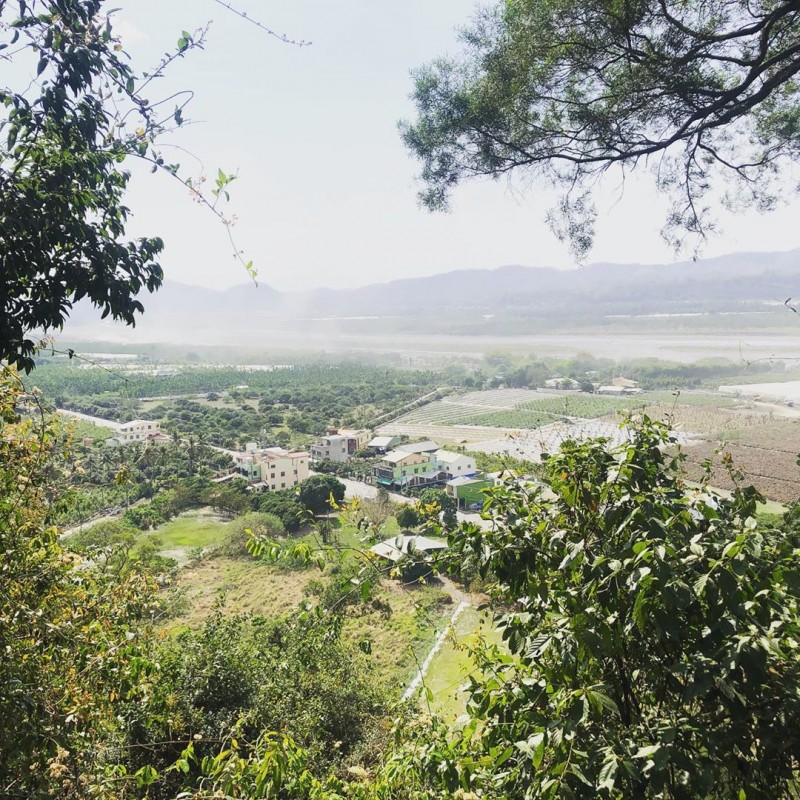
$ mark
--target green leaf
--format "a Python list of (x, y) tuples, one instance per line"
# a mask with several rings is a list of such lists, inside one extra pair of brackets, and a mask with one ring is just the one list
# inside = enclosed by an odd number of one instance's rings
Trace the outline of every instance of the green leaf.
[(615, 755), (603, 764), (599, 774), (599, 781), (598, 788), (612, 790), (615, 784), (615, 778), (617, 771), (617, 761)]
[(701, 576), (694, 584), (693, 589), (696, 595), (701, 596), (705, 589), (707, 583), (710, 577), (710, 572)]
[(138, 770), (134, 775), (138, 787), (149, 787), (158, 779), (159, 775), (155, 768), (149, 765), (145, 765)]
[(655, 745), (650, 745), (638, 748), (639, 749), (633, 757), (638, 759), (639, 758), (650, 758), (660, 750), (661, 746), (660, 744), (653, 744)]

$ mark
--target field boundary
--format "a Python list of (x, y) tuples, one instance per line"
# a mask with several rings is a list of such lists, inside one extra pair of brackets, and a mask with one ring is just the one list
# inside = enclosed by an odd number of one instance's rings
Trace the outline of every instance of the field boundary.
[(422, 684), (433, 660), (441, 648), (450, 632), (454, 629), (458, 619), (466, 608), (471, 605), (466, 601), (461, 601), (444, 629), (435, 642), (424, 661), (409, 684), (401, 699), (405, 701), (410, 699)]

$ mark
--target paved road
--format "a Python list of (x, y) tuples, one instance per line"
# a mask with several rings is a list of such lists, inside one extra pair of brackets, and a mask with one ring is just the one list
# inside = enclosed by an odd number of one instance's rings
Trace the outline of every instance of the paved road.
[(380, 415), (371, 421), (370, 426), (375, 429), (384, 423), (380, 421), (389, 417), (393, 419), (403, 415), (406, 411), (410, 410), (417, 404), (435, 396), (441, 392), (451, 391), (453, 387), (447, 386), (441, 386), (393, 410)]
[(89, 422), (97, 426), (109, 428), (115, 430), (119, 430), (120, 426), (120, 423), (89, 415), (79, 412), (57, 408), (57, 413), (67, 417), (81, 420)]
[[(364, 499), (374, 499), (377, 495), (377, 487), (355, 480), (344, 478), (338, 478), (346, 486), (346, 497), (350, 498), (357, 497)], [(457, 515), (459, 522), (473, 522), (483, 529), (487, 530), (491, 528), (491, 521), (482, 519), (477, 513), (467, 513), (458, 511)], [(410, 502), (410, 498), (399, 494), (390, 492), (389, 496), (391, 500), (398, 503), (407, 504)]]

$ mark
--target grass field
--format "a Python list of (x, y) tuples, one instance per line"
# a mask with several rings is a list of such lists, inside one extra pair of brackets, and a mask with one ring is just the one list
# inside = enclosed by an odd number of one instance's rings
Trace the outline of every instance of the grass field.
[(228, 531), (227, 520), (209, 509), (201, 509), (180, 515), (151, 532), (142, 535), (141, 542), (157, 537), (162, 542), (161, 553), (175, 559), (181, 565), (187, 562), (190, 552), (199, 548), (211, 549), (223, 541)]
[[(432, 661), (424, 683), (433, 696), (430, 702), (431, 710), (450, 723), (465, 711), (466, 701), (465, 693), (459, 689), (466, 682), (468, 675), (477, 673), (477, 668), (470, 652), (470, 648), (474, 647), (482, 637), (490, 643), (498, 644), (502, 641), (499, 633), (485, 614), (470, 606), (459, 616), (454, 629), (446, 638), (442, 647)], [(423, 705), (427, 704), (423, 691), (420, 698)]]
[(315, 575), (312, 570), (296, 571), (281, 571), (266, 563), (249, 557), (235, 558), (218, 556), (207, 558), (191, 564), (180, 571), (173, 588), (183, 595), (186, 611), (170, 622), (169, 627), (174, 630), (199, 627), (218, 602), (226, 614), (250, 613), (273, 617), (282, 616), (304, 599), (303, 590)]
[[(289, 612), (306, 598), (311, 581), (330, 581), (329, 569), (323, 571), (315, 564), (299, 569), (290, 569), (246, 556), (233, 557), (212, 553), (181, 568), (171, 589), (179, 599), (180, 613), (169, 621), (167, 628), (172, 634), (187, 628), (197, 628), (218, 606), (226, 614), (250, 613), (267, 617), (279, 617)], [(372, 652), (371, 658), (379, 678), (395, 686), (398, 698), (452, 613), (449, 596), (441, 588), (416, 584), (404, 587), (392, 580), (384, 580), (373, 593), (374, 602), (356, 607), (346, 618), (343, 633), (344, 639), (354, 645), (369, 641)], [(221, 541), (227, 533), (227, 525), (204, 514), (183, 515), (148, 535), (161, 537), (164, 542), (164, 552), (174, 558), (178, 552), (187, 553), (196, 547), (212, 547)], [(335, 526), (336, 540), (341, 548), (350, 548), (345, 555), (346, 560), (359, 557), (355, 551), (367, 548), (355, 526)], [(309, 533), (291, 540), (317, 546), (321, 541), (316, 533)], [(400, 530), (395, 520), (391, 517), (384, 528), (386, 538)]]

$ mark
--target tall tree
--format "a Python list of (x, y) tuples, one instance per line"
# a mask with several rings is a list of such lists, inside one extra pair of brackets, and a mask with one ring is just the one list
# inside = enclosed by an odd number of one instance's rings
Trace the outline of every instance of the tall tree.
[[(33, 333), (61, 328), (75, 302), (85, 298), (112, 318), (133, 325), (144, 307), (137, 295), (158, 290), (164, 276), (157, 260), (164, 245), (159, 237), (128, 239), (125, 233), (130, 211), (123, 201), (130, 177), (130, 159), (145, 160), (154, 171), (165, 170), (189, 187), (196, 199), (227, 223), (218, 205), (233, 177), (219, 170), (208, 198), (189, 178), (181, 177), (180, 165), (166, 162), (158, 147), (163, 134), (181, 125), (191, 91), (179, 92), (168, 97), (153, 97), (152, 92), (172, 63), (203, 43), (205, 30), (181, 33), (173, 50), (147, 72), (136, 72), (112, 28), (113, 9), (107, 8), (105, 0), (0, 0), (0, 58), (12, 65), (3, 73), (12, 84), (0, 86), (0, 357), (30, 372), (37, 343)], [(252, 275), (254, 270), (235, 247), (235, 255)], [(271, 35), (277, 34), (243, 15)]]
[(593, 240), (595, 211), (592, 199), (598, 177), (614, 165), (624, 174), (649, 165), (659, 188), (673, 203), (663, 232), (668, 240), (679, 246), (685, 234), (702, 238), (713, 225), (708, 194), (719, 178), (732, 179), (731, 202), (769, 208), (777, 198), (779, 170), (797, 157), (800, 146), (800, 4), (795, 0), (709, 0), (700, 4), (659, 0), (506, 0), (481, 13), (461, 37), (466, 50), (461, 58), (440, 59), (416, 71), (414, 98), (419, 116), (414, 122), (400, 124), (405, 143), (422, 162), (422, 202), (432, 209), (446, 207), (452, 189), (467, 178), (524, 173), (561, 189), (561, 203), (548, 215), (553, 229), (581, 255), (587, 251)]

